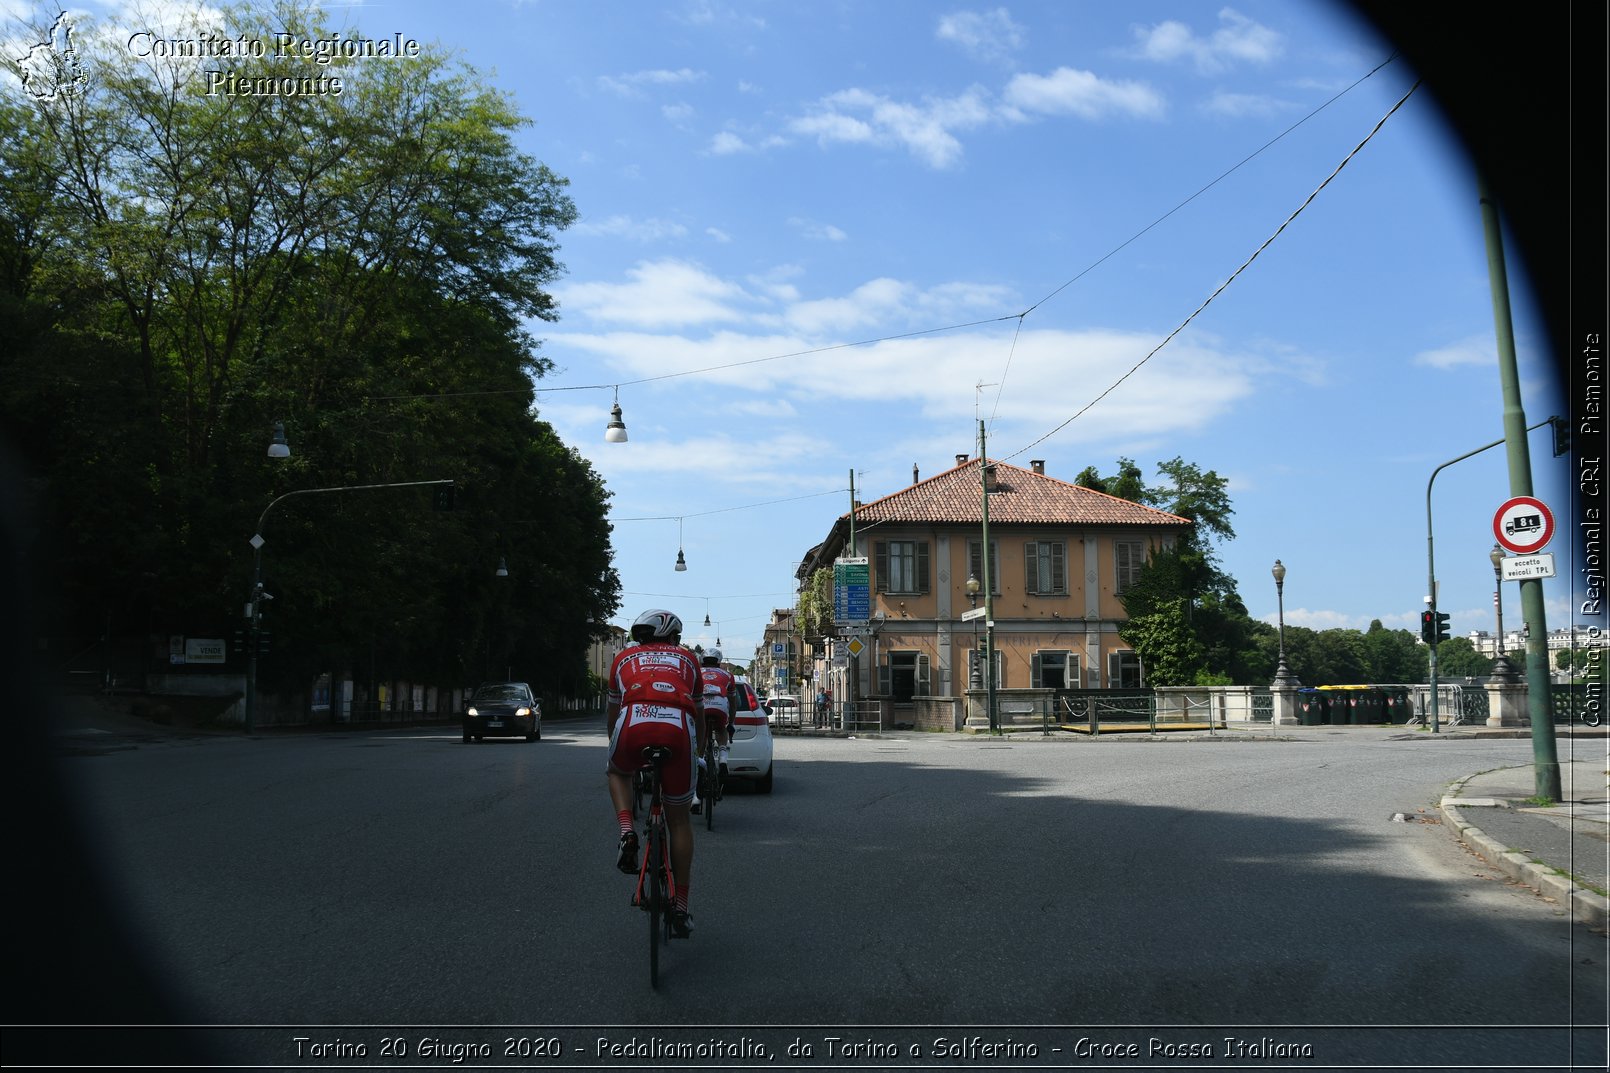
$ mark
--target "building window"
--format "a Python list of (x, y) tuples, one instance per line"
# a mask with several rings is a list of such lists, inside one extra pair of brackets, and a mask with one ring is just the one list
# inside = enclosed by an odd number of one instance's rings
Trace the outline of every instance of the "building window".
[(1141, 541), (1115, 540), (1114, 545), (1116, 572), (1115, 594), (1121, 595), (1136, 583), (1145, 560), (1145, 547)]
[(879, 666), (879, 692), (884, 696), (890, 697), (897, 703), (908, 703), (916, 696), (931, 696), (931, 668), (929, 656), (925, 653), (906, 651), (890, 652)]
[[(990, 544), (989, 571), (989, 593), (998, 597), (1001, 593), (1001, 577), (998, 564), (997, 542), (991, 539)], [(984, 580), (980, 550), (981, 542), (977, 540), (968, 540), (968, 567), (970, 576), (978, 578), (982, 587)]]
[(1141, 666), (1138, 655), (1132, 650), (1116, 651), (1109, 654), (1108, 681), (1109, 688), (1120, 689), (1137, 689), (1142, 687)]
[(1082, 687), (1079, 655), (1065, 650), (1040, 650), (1033, 653), (1031, 665), (1031, 685), (1036, 688), (1063, 689), (1077, 689)]
[(926, 541), (891, 541), (876, 541), (875, 552), (876, 588), (880, 593), (908, 594), (920, 594), (928, 591), (929, 547)]
[(1025, 549), (1026, 579), (1026, 592), (1036, 595), (1067, 595), (1066, 570), (1066, 547), (1064, 542), (1026, 542)]

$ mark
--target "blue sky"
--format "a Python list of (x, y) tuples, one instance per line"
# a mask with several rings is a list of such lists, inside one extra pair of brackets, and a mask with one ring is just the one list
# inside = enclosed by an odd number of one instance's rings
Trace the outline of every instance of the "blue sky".
[[(1178, 334), (1168, 338), (1311, 196), (1409, 91), (1416, 75), (1345, 8), (1316, 0), (1197, 3), (633, 3), (555, 2), (438, 4), (400, 0), (329, 8), (350, 33), (439, 41), (485, 72), (533, 120), (521, 148), (567, 178), (581, 219), (561, 237), (560, 321), (534, 326), (556, 371), (539, 385), (538, 411), (595, 466), (612, 492), (623, 623), (650, 605), (678, 611), (695, 639), (747, 659), (772, 608), (793, 604), (794, 567), (848, 505), (850, 472), (863, 501), (897, 491), (976, 450), (977, 417), (988, 420), (990, 455), (1070, 480), (1088, 464), (1108, 474), (1127, 456), (1156, 480), (1156, 463), (1178, 456), (1228, 478), (1237, 536), (1220, 551), (1254, 617), (1275, 621), (1274, 559), (1286, 564), (1285, 619), (1295, 626), (1416, 628), (1427, 581), (1426, 484), (1435, 466), (1504, 435), (1494, 324), (1475, 177), (1424, 90), (1412, 94), (1282, 233)], [(1510, 491), (1501, 447), (1442, 471), (1432, 497), (1440, 600), (1456, 633), (1493, 628), (1492, 515)], [(1527, 423), (1565, 411), (1517, 257), (1510, 262), (1515, 324)], [(1547, 427), (1531, 435), (1535, 490), (1565, 520), (1566, 460), (1552, 458)], [(555, 389), (617, 384), (630, 442), (603, 442), (613, 391)], [(1550, 627), (1570, 622), (1566, 577), (1544, 586)], [(151, 20), (92, 6), (99, 19), (141, 29)], [(1519, 624), (1518, 591), (1505, 585), (1506, 625)], [(680, 542), (689, 570), (672, 570)]]

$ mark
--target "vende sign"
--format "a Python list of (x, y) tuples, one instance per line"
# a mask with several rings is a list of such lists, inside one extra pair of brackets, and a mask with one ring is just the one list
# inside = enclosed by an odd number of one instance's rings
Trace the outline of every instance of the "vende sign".
[(1527, 555), (1540, 550), (1550, 542), (1554, 533), (1554, 519), (1548, 507), (1539, 500), (1528, 496), (1518, 496), (1510, 499), (1500, 506), (1494, 517), (1493, 526), (1494, 535), (1499, 544), (1516, 555)]

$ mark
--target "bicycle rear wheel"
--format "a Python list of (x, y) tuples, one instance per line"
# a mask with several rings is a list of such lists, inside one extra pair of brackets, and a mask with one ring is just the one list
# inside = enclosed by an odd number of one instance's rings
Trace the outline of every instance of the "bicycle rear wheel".
[(713, 830), (713, 817), (717, 800), (719, 796), (713, 749), (707, 747), (704, 758), (705, 762), (702, 792), (703, 807), (705, 815), (707, 830)]
[(649, 918), (650, 974), (651, 987), (658, 988), (660, 936), (662, 932), (662, 919), (666, 911), (667, 892), (665, 888), (662, 864), (661, 829), (658, 822), (651, 822), (648, 830), (646, 868), (646, 887), (645, 894)]

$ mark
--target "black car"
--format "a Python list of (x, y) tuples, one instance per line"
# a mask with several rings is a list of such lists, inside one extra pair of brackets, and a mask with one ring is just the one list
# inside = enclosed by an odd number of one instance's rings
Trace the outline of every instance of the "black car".
[(463, 742), (480, 741), (486, 736), (520, 736), (530, 743), (541, 738), (541, 709), (528, 684), (521, 682), (507, 683), (484, 684), (476, 688), (466, 705), (463, 720)]

